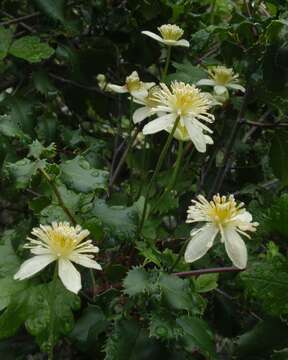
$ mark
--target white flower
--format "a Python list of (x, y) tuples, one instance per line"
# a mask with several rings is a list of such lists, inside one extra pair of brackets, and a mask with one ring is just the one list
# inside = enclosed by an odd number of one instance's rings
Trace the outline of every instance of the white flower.
[(180, 46), (189, 47), (189, 43), (187, 40), (181, 39), (182, 36), (184, 32), (180, 27), (176, 25), (167, 24), (165, 25), (160, 26), (162, 27), (158, 27), (158, 29), (161, 34), (161, 36), (158, 35), (150, 31), (142, 31), (142, 34), (146, 35), (168, 46)]
[(107, 82), (106, 77), (104, 74), (98, 74), (96, 78), (98, 83), (99, 88), (104, 91), (105, 90), (107, 86)]
[(199, 152), (206, 152), (206, 144), (212, 144), (213, 142), (212, 138), (204, 132), (211, 133), (213, 132), (205, 125), (200, 121), (205, 121), (211, 123), (214, 121), (214, 116), (208, 112), (208, 111), (212, 104), (208, 97), (193, 85), (186, 84), (182, 82), (173, 81), (171, 85), (171, 89), (166, 85), (161, 83), (159, 89), (152, 95), (158, 104), (154, 109), (155, 112), (164, 114), (144, 126), (143, 131), (143, 135), (152, 134), (164, 130), (168, 132), (172, 131), (175, 120), (179, 117), (179, 123), (174, 135), (178, 139), (184, 141), (188, 140), (190, 138)]
[(147, 82), (147, 83), (140, 81), (139, 74), (135, 71), (133, 71), (130, 75), (126, 77), (126, 80), (124, 85), (122, 86), (109, 83), (108, 82), (107, 88), (108, 90), (113, 91), (119, 93), (130, 93), (132, 96), (137, 97), (143, 97), (147, 96), (148, 92), (148, 91), (151, 87), (155, 85), (155, 83), (151, 82)]
[(220, 197), (218, 193), (218, 195), (213, 196), (213, 201), (208, 202), (203, 195), (198, 195), (198, 201), (192, 200), (193, 205), (188, 208), (187, 223), (202, 222), (207, 223), (199, 229), (191, 233), (191, 239), (185, 251), (185, 262), (190, 263), (202, 258), (212, 246), (217, 234), (220, 233), (221, 237), (221, 242), (224, 243), (226, 251), (233, 264), (238, 268), (243, 269), (247, 266), (247, 251), (246, 246), (239, 233), (249, 238), (251, 237), (245, 232), (249, 231), (254, 232), (258, 223), (252, 221), (252, 215), (243, 208), (243, 203), (237, 205), (233, 195)]
[(103, 269), (93, 258), (93, 253), (99, 253), (99, 248), (93, 245), (91, 240), (82, 241), (89, 235), (89, 230), (83, 230), (78, 224), (75, 228), (66, 222), (52, 222), (52, 225), (40, 225), (40, 227), (34, 228), (31, 233), (35, 238), (28, 237), (29, 242), (24, 247), (29, 249), (35, 256), (25, 261), (20, 267), (19, 271), (14, 275), (14, 279), (21, 280), (31, 277), (43, 269), (49, 264), (58, 260), (58, 274), (62, 282), (67, 289), (74, 293), (78, 293), (81, 288), (81, 276), (72, 263), (73, 262), (88, 268), (93, 268), (99, 270)]
[(147, 95), (143, 97), (139, 96), (133, 98), (133, 102), (134, 102), (143, 106), (137, 109), (133, 114), (133, 122), (136, 124), (142, 121), (148, 117), (155, 114), (157, 111), (158, 100), (153, 96), (159, 91), (159, 87), (157, 86), (153, 86), (153, 87), (149, 89)]
[(210, 79), (202, 79), (195, 84), (198, 86), (206, 85), (209, 86), (213, 86), (216, 95), (223, 95), (229, 89), (238, 90), (244, 93), (246, 89), (238, 83), (238, 79), (239, 75), (234, 73), (233, 68), (227, 68), (224, 66), (215, 66), (208, 70), (209, 76), (210, 74)]

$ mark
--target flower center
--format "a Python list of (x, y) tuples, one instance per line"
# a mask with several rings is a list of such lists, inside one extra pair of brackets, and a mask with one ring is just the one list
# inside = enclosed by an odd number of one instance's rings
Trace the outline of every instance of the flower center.
[(133, 73), (126, 78), (126, 82), (127, 88), (129, 92), (137, 90), (141, 89), (142, 83), (139, 78), (138, 74), (135, 70)]
[(56, 256), (61, 257), (68, 257), (75, 248), (77, 242), (75, 238), (66, 233), (64, 234), (62, 231), (58, 230), (51, 230), (48, 234), (48, 236), (50, 240), (50, 249), (54, 252)]
[(239, 211), (239, 210), (236, 205), (236, 203), (233, 197), (229, 197), (228, 201), (225, 196), (219, 197), (221, 196), (217, 195), (213, 197), (213, 201), (210, 202), (210, 208), (208, 211), (208, 215), (211, 219), (214, 222), (218, 225), (222, 226), (236, 216)]
[(233, 80), (233, 70), (231, 69), (226, 68), (226, 67), (219, 66), (213, 68), (210, 73), (211, 77), (214, 79), (216, 83), (220, 85), (224, 85), (227, 84)]
[(184, 32), (181, 28), (176, 25), (166, 24), (168, 25), (163, 25), (160, 27), (158, 29), (162, 36), (164, 40), (170, 40), (175, 41), (179, 40), (182, 36)]

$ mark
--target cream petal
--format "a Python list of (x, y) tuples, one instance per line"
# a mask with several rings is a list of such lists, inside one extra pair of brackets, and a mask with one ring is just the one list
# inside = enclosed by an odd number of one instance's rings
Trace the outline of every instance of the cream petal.
[(215, 86), (216, 84), (214, 80), (208, 79), (203, 79), (199, 80), (196, 84), (198, 86)]
[(128, 91), (127, 87), (124, 85), (125, 86), (114, 85), (116, 84), (112, 84), (108, 83), (106, 88), (117, 93), (127, 93)]
[(37, 255), (27, 260), (21, 265), (19, 270), (18, 271), (14, 276), (15, 281), (16, 280), (22, 280), (31, 277), (35, 274), (42, 270), (44, 268), (49, 264), (56, 260), (55, 256), (51, 254), (46, 254), (44, 255)]
[(146, 90), (148, 90), (155, 85), (155, 82), (147, 82), (143, 83), (143, 85), (144, 86)]
[(234, 227), (228, 227), (223, 229), (223, 239), (225, 244), (225, 248), (228, 255), (234, 266), (240, 269), (242, 269), (246, 268), (248, 255), (247, 254), (247, 249), (245, 244), (241, 237), (237, 232)]
[(148, 92), (146, 88), (144, 86), (142, 87), (141, 88), (137, 90), (133, 90), (130, 92), (133, 97), (142, 99), (147, 97), (148, 96)]
[(189, 134), (191, 140), (195, 146), (196, 150), (202, 153), (206, 152), (206, 143), (207, 143), (204, 135), (202, 129), (194, 125), (191, 119), (184, 119), (184, 123)]
[(230, 83), (232, 84), (227, 85), (227, 87), (232, 89), (241, 91), (241, 92), (245, 93), (245, 91), (246, 91), (244, 87), (238, 84)]
[(252, 222), (252, 215), (247, 211), (245, 211), (239, 214), (235, 217), (235, 220), (238, 220), (242, 222), (250, 222), (248, 223)]
[(98, 270), (102, 270), (102, 269), (101, 265), (94, 260), (87, 256), (81, 254), (73, 253), (68, 259), (78, 264), (88, 268), (93, 268)]
[(177, 41), (175, 45), (176, 46), (178, 46), (189, 47), (190, 45), (188, 41), (184, 39), (181, 39)]
[(143, 133), (144, 135), (153, 134), (158, 132), (167, 128), (171, 125), (171, 122), (175, 120), (176, 116), (177, 115), (171, 114), (167, 114), (152, 121), (145, 125), (143, 129)]
[(193, 235), (186, 249), (184, 257), (186, 263), (191, 263), (203, 257), (212, 246), (215, 238), (218, 232), (218, 228), (213, 224), (208, 224), (203, 227)]
[(215, 85), (214, 87), (214, 91), (217, 95), (221, 95), (225, 93), (227, 90), (225, 86), (219, 85)]
[(133, 114), (133, 120), (134, 124), (136, 124), (142, 121), (148, 117), (153, 113), (148, 107), (140, 107), (142, 108), (138, 108)]
[(149, 36), (149, 37), (162, 43), (164, 42), (162, 38), (158, 35), (152, 32), (148, 31), (142, 31), (141, 33), (147, 36)]
[(81, 277), (80, 273), (79, 273), (71, 262), (71, 261), (66, 259), (60, 258), (59, 260), (58, 273), (61, 280), (64, 286), (70, 291), (76, 294), (79, 292), (82, 286), (81, 283)]

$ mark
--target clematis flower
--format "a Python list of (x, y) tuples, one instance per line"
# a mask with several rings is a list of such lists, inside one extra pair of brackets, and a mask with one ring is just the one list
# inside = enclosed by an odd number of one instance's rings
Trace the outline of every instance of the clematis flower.
[(159, 33), (160, 31), (161, 36), (150, 31), (142, 31), (141, 33), (150, 37), (159, 42), (164, 44), (168, 46), (180, 46), (189, 47), (189, 43), (187, 40), (181, 39), (182, 36), (184, 32), (179, 26), (170, 24), (166, 24), (159, 27), (158, 26)]
[(140, 81), (139, 75), (138, 75), (137, 71), (133, 71), (127, 78), (126, 76), (126, 81), (124, 85), (122, 86), (114, 84), (108, 83), (107, 88), (108, 90), (113, 91), (119, 93), (130, 93), (132, 96), (137, 97), (144, 97), (148, 95), (148, 91), (151, 87), (155, 85), (155, 83), (153, 82), (147, 82), (147, 83)]
[(103, 74), (98, 74), (96, 78), (98, 83), (99, 88), (104, 91), (106, 90), (107, 84), (106, 76)]
[(177, 139), (186, 141), (189, 137), (199, 152), (206, 152), (206, 144), (212, 144), (213, 142), (212, 138), (205, 133), (213, 133), (202, 121), (210, 123), (214, 122), (214, 116), (208, 112), (212, 105), (211, 100), (203, 93), (193, 85), (186, 84), (182, 82), (173, 81), (170, 88), (165, 84), (161, 83), (159, 89), (152, 95), (158, 104), (153, 110), (161, 115), (144, 126), (143, 131), (143, 135), (153, 134), (163, 130), (171, 132), (174, 124), (177, 118), (180, 117), (179, 123), (174, 135)]
[(213, 86), (214, 91), (216, 95), (222, 95), (228, 93), (228, 89), (238, 90), (244, 93), (246, 89), (238, 83), (239, 75), (234, 73), (233, 68), (227, 68), (224, 66), (215, 66), (208, 70), (209, 77), (211, 78), (207, 79), (202, 79), (195, 84), (198, 86), (206, 85), (204, 86)]
[(58, 274), (64, 286), (70, 291), (77, 294), (81, 288), (81, 276), (72, 263), (73, 262), (88, 268), (93, 268), (98, 270), (102, 269), (100, 264), (93, 260), (93, 253), (99, 253), (99, 248), (93, 245), (91, 240), (85, 240), (89, 234), (89, 230), (83, 230), (78, 224), (75, 228), (66, 222), (52, 222), (52, 225), (41, 225), (31, 231), (34, 238), (28, 237), (29, 242), (24, 247), (30, 249), (31, 253), (35, 256), (27, 260), (21, 265), (19, 270), (14, 276), (14, 280), (22, 280), (31, 277), (43, 269), (49, 264), (58, 260)]
[(143, 106), (137, 109), (133, 114), (133, 122), (136, 124), (153, 115), (157, 112), (157, 108), (158, 102), (156, 98), (155, 99), (155, 95), (159, 90), (159, 86), (153, 86), (153, 87), (149, 89), (147, 95), (143, 97), (139, 96), (133, 98), (133, 102)]
[(220, 194), (213, 196), (213, 200), (209, 202), (201, 195), (198, 196), (198, 200), (192, 200), (193, 205), (188, 208), (188, 214), (186, 222), (189, 223), (202, 222), (206, 223), (199, 229), (191, 233), (191, 239), (186, 249), (184, 257), (187, 263), (193, 262), (203, 257), (212, 246), (217, 235), (220, 234), (222, 243), (224, 243), (227, 254), (232, 262), (237, 268), (244, 269), (247, 264), (247, 251), (246, 246), (240, 235), (250, 238), (246, 231), (252, 232), (256, 231), (257, 222), (252, 222), (252, 215), (243, 207), (244, 203), (237, 204), (233, 195), (220, 197)]

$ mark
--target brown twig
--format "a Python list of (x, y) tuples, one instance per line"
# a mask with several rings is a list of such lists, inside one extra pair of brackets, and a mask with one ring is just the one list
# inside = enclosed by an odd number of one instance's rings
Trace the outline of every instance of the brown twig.
[(271, 123), (264, 123), (252, 121), (246, 120), (245, 122), (244, 120), (242, 124), (246, 124), (251, 125), (256, 127), (271, 128), (288, 128), (288, 123), (281, 122)]
[[(19, 25), (20, 25), (25, 29), (32, 33), (33, 33), (37, 32), (30, 26), (29, 26), (23, 22), (21, 21), (19, 21)], [(10, 18), (12, 19), (8, 21), (17, 20), (15, 19), (14, 19), (12, 15), (3, 10), (1, 10), (1, 13)]]
[(37, 12), (17, 18), (16, 18), (2, 22), (1, 24), (0, 22), (0, 26), (3, 26), (12, 24), (19, 23), (25, 20), (32, 19), (30, 18), (36, 17), (40, 15), (40, 12), (37, 11)]
[(178, 272), (172, 274), (179, 277), (184, 277), (197, 276), (205, 274), (218, 273), (228, 273), (241, 272), (245, 270), (246, 269), (241, 269), (234, 267), (220, 267), (216, 268), (212, 268), (195, 270), (190, 271)]

